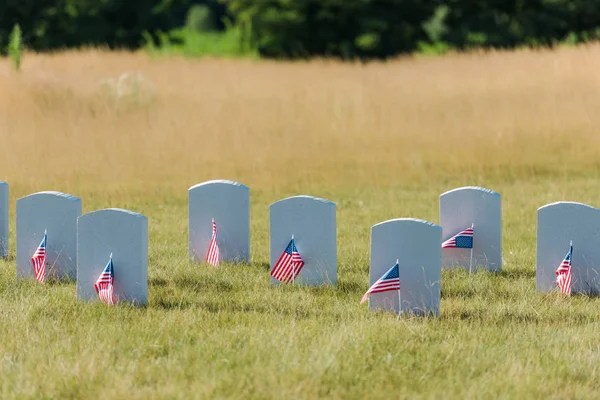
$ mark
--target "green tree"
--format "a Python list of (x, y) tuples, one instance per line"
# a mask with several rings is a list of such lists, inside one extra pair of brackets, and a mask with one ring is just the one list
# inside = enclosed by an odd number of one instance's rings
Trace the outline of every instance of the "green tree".
[(310, 0), (302, 1), (280, 0), (267, 0), (259, 2), (252, 0), (231, 0), (228, 4), (233, 14), (238, 18), (244, 18), (251, 21), (252, 34), (262, 55), (273, 57), (335, 56), (345, 58), (384, 58), (403, 52), (415, 50), (417, 41), (427, 38), (421, 25), (433, 13), (434, 5), (420, 0)]

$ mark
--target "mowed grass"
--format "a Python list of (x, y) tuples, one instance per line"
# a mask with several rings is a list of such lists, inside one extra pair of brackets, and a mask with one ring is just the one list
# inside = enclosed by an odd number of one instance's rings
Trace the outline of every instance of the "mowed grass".
[[(0, 263), (0, 397), (4, 399), (59, 398), (147, 399), (152, 398), (594, 398), (600, 389), (600, 298), (535, 293), (535, 237), (537, 208), (552, 201), (574, 200), (600, 207), (600, 73), (600, 45), (549, 51), (506, 52), (414, 59), (363, 65), (321, 61), (295, 63), (221, 60), (148, 60), (144, 55), (90, 50), (49, 55), (26, 54), (22, 73), (14, 73), (5, 59), (0, 64), (0, 179), (10, 182), (10, 257)], [(131, 209), (149, 217), (149, 306), (142, 308), (77, 303), (74, 283), (17, 281), (15, 275), (15, 199), (40, 190), (60, 190), (82, 198), (84, 213), (109, 206)], [(482, 185), (503, 194), (503, 273), (469, 275), (463, 271), (443, 272), (439, 319), (403, 318), (384, 313), (371, 313), (359, 301), (368, 286), (370, 226), (390, 218), (415, 217), (438, 223), (439, 193), (464, 185)], [(324, 197), (337, 203), (338, 265), (339, 285), (325, 288), (270, 287), (268, 276), (268, 205), (296, 193)], [(220, 178), (240, 181), (251, 187), (251, 264), (214, 267), (187, 261), (187, 188), (201, 181)], [(100, 81), (138, 70), (146, 81), (117, 99)]]

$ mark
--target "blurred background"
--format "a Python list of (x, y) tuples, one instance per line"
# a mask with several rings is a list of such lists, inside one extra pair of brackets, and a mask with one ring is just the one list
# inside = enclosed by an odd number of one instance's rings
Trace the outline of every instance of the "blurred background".
[(242, 56), (280, 58), (334, 57), (348, 59), (386, 58), (407, 52), (436, 53), (477, 48), (511, 48), (523, 46), (554, 46), (562, 43), (575, 44), (600, 38), (600, 0), (449, 0), (443, 1), (407, 0), (4, 0), (0, 2), (0, 50), (7, 51), (11, 31), (19, 24), (25, 48), (41, 51), (87, 46), (106, 46), (112, 49), (134, 49), (143, 48), (156, 53), (180, 54), (188, 56)]

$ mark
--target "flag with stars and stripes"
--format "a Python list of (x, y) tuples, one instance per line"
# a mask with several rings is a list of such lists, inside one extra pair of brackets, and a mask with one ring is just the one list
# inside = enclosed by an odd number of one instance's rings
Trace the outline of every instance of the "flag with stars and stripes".
[(399, 267), (399, 263), (397, 260), (396, 264), (371, 286), (363, 296), (360, 303), (364, 303), (372, 293), (379, 293), (391, 291), (400, 291)]
[(571, 293), (572, 281), (571, 264), (573, 248), (571, 243), (569, 251), (565, 257), (556, 271), (556, 283), (563, 294), (570, 295)]
[(114, 299), (114, 270), (113, 266), (112, 253), (108, 262), (100, 276), (94, 285), (94, 287), (98, 295), (100, 301), (111, 305), (115, 304)]
[(288, 245), (271, 271), (271, 276), (281, 282), (286, 283), (292, 282), (296, 279), (304, 265), (304, 262), (299, 253), (296, 247), (294, 238), (292, 238)]
[(207, 263), (214, 266), (218, 266), (220, 261), (219, 249), (217, 241), (217, 226), (213, 218), (212, 225), (212, 236), (210, 241), (208, 250), (206, 258)]
[(473, 249), (474, 230), (473, 226), (458, 233), (442, 243), (442, 248), (462, 248)]
[(31, 259), (33, 266), (35, 278), (41, 283), (43, 283), (45, 279), (46, 267), (46, 258), (47, 250), (46, 252), (47, 241), (47, 237), (46, 232), (42, 241), (36, 250), (32, 258)]

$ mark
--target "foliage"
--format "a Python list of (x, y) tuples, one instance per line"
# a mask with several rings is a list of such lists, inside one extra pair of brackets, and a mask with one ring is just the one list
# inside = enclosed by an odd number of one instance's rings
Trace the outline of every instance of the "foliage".
[[(9, 34), (15, 24), (19, 24), (23, 32), (23, 42), (34, 51), (90, 45), (131, 49), (150, 44), (146, 32), (154, 36), (152, 41), (161, 41), (161, 32), (180, 47), (184, 42), (193, 42), (192, 47), (205, 49), (212, 54), (233, 54), (232, 43), (238, 34), (262, 56), (281, 58), (329, 56), (351, 59), (385, 58), (408, 52), (442, 53), (452, 49), (533, 47), (552, 46), (562, 42), (575, 44), (600, 39), (600, 2), (593, 0), (546, 0), (503, 2), (495, 0), (433, 0), (300, 0), (137, 0), (121, 1), (109, 0), (8, 0), (0, 2), (0, 50), (7, 50)], [(226, 32), (224, 36), (187, 33), (227, 31), (225, 20), (233, 21), (231, 25), (249, 27), (251, 31)], [(206, 50), (194, 51), (189, 54), (204, 54)], [(226, 46), (222, 51), (216, 46)]]
[(193, 31), (202, 32), (214, 31), (217, 30), (217, 26), (214, 20), (211, 10), (208, 6), (204, 5), (195, 5), (190, 8), (187, 14), (185, 27), (189, 30)]
[(540, 0), (533, 2), (500, 2), (489, 0), (474, 2), (467, 0), (447, 0), (439, 2), (426, 2), (407, 0), (353, 0), (342, 2), (335, 0), (309, 0), (302, 2), (292, 2), (285, 0), (270, 0), (258, 3), (253, 0), (232, 0), (229, 4), (232, 11), (237, 17), (250, 18), (253, 22), (253, 33), (262, 55), (278, 57), (300, 57), (318, 55), (331, 55), (345, 58), (384, 57), (416, 49), (428, 53), (441, 53), (453, 48), (464, 49), (479, 47), (551, 46), (564, 40), (578, 43), (598, 38), (598, 27), (600, 23), (600, 3), (592, 0)]
[(21, 30), (18, 24), (16, 24), (13, 29), (10, 35), (9, 41), (8, 52), (11, 59), (13, 63), (15, 70), (19, 71), (21, 66), (21, 61), (22, 57), (23, 49), (22, 35)]
[(490, 0), (474, 2), (467, 0), (444, 0), (450, 11), (445, 21), (449, 29), (444, 36), (444, 40), (459, 48), (468, 48), (474, 46), (513, 47), (523, 44), (535, 46), (543, 45), (551, 46), (567, 38), (572, 31), (578, 38), (590, 37), (590, 32), (595, 31), (600, 24), (600, 2), (593, 0), (548, 0), (501, 2)]
[(256, 57), (258, 54), (255, 47), (249, 40), (250, 36), (246, 27), (242, 24), (238, 24), (234, 26), (228, 26), (223, 32), (203, 32), (186, 28), (176, 29), (167, 33), (157, 32), (155, 34), (158, 38), (159, 45), (156, 45), (152, 35), (145, 33), (145, 38), (146, 42), (144, 47), (147, 52), (154, 56), (165, 56), (182, 55), (186, 57), (200, 57), (204, 56), (225, 57)]
[(6, 38), (14, 23), (19, 23), (24, 33), (24, 41), (28, 47), (37, 50), (44, 50), (92, 45), (108, 46), (112, 48), (136, 48), (141, 45), (143, 32), (166, 31), (182, 26), (185, 22), (186, 13), (194, 3), (204, 4), (214, 11), (215, 25), (219, 26), (218, 18), (224, 11), (224, 7), (215, 0), (132, 0), (123, 1), (105, 0), (50, 0), (46, 1), (30, 0), (0, 0), (0, 48), (4, 48), (7, 44), (2, 42), (2, 38)]
[(229, 2), (230, 9), (236, 17), (252, 21), (253, 37), (261, 54), (270, 57), (288, 57), (333, 56), (345, 58), (387, 57), (395, 54), (414, 50), (418, 40), (425, 39), (425, 33), (420, 25), (433, 13), (433, 6), (426, 2), (415, 0), (310, 0), (303, 1), (273, 0), (261, 2), (250, 0), (233, 0)]

